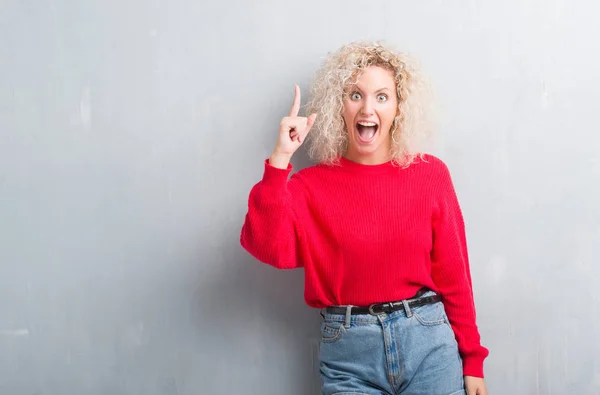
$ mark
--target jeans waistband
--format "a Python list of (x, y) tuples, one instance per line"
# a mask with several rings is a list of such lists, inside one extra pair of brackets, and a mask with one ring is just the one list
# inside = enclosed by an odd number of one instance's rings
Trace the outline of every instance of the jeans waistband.
[[(390, 313), (382, 313), (378, 315), (364, 314), (355, 315), (343, 314), (336, 314), (328, 313), (326, 308), (322, 308), (320, 313), (324, 320), (332, 322), (333, 321), (352, 323), (360, 323), (364, 324), (380, 322), (382, 320), (388, 320), (404, 316), (409, 318), (412, 314), (409, 308), (407, 312), (405, 309), (398, 310)], [(437, 295), (437, 293), (431, 290), (427, 290), (419, 296), (421, 297), (425, 297)], [(349, 307), (347, 306), (338, 306), (341, 307)]]

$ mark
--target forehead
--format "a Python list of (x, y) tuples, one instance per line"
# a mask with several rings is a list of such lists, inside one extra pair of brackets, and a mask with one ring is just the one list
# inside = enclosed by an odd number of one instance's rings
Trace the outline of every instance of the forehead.
[(376, 90), (384, 88), (395, 89), (396, 83), (393, 71), (379, 66), (369, 66), (357, 75), (357, 77), (353, 78), (348, 87), (356, 87), (367, 90)]

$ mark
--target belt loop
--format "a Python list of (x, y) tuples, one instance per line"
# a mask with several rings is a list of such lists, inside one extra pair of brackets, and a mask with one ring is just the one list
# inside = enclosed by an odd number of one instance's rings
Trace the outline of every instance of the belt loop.
[(413, 314), (408, 302), (408, 300), (404, 299), (402, 301), (404, 308), (405, 313), (407, 318), (413, 317), (412, 316)]
[(327, 310), (325, 308), (321, 308), (319, 313), (324, 320), (325, 318), (325, 314), (323, 313)]
[(348, 329), (350, 328), (351, 316), (352, 305), (347, 305), (346, 308), (345, 322), (344, 326), (347, 330)]

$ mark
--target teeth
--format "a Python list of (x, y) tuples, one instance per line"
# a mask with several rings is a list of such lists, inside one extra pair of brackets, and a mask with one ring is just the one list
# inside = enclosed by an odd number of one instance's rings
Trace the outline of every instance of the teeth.
[(362, 126), (372, 127), (377, 125), (375, 124), (377, 123), (371, 122), (367, 122), (361, 121), (357, 123)]

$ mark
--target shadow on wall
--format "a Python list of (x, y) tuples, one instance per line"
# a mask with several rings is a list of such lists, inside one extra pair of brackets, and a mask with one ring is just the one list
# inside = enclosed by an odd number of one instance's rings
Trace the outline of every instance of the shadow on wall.
[[(293, 388), (299, 394), (313, 393), (318, 387), (318, 341), (320, 316), (318, 310), (305, 305), (303, 296), (304, 284), (304, 273), (303, 269), (291, 270), (278, 270), (255, 259), (242, 248), (239, 242), (241, 227), (246, 211), (245, 206), (238, 226), (228, 226), (216, 247), (217, 254), (210, 254), (210, 265), (218, 267), (219, 271), (201, 279), (193, 293), (190, 308), (190, 320), (195, 358), (205, 359), (204, 363), (198, 359), (192, 365), (203, 365), (202, 371), (197, 370), (195, 374), (205, 375), (204, 380), (217, 382), (223, 379), (229, 380), (233, 388), (239, 388), (232, 382), (231, 369), (243, 368), (247, 377), (261, 377), (259, 385), (269, 385), (268, 391), (277, 388)], [(295, 171), (310, 164), (303, 150), (294, 161)], [(247, 388), (250, 394), (260, 390), (266, 393), (267, 388)]]

